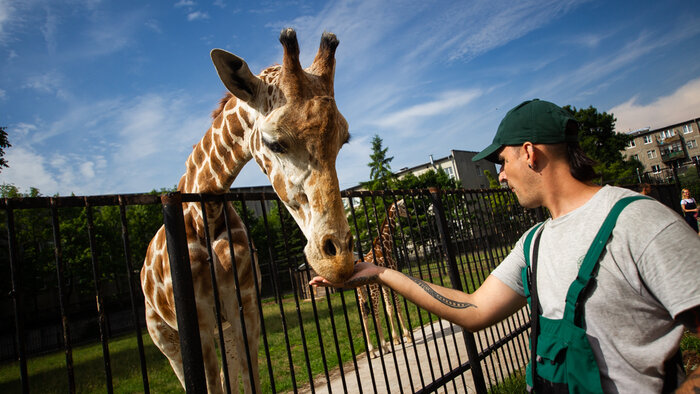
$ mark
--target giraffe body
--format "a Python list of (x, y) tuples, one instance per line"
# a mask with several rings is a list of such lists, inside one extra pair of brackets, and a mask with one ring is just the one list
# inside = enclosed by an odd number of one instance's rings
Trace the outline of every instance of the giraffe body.
[[(340, 148), (349, 138), (347, 123), (335, 105), (333, 88), (334, 56), (338, 41), (332, 33), (323, 33), (320, 47), (313, 64), (307, 69), (301, 69), (296, 33), (291, 29), (284, 29), (279, 37), (284, 49), (283, 64), (265, 69), (255, 77), (241, 58), (222, 50), (214, 49), (211, 56), (220, 78), (229, 91), (212, 115), (214, 119), (211, 127), (193, 150), (186, 162), (186, 170), (177, 187), (180, 192), (221, 194), (228, 191), (237, 174), (249, 160), (254, 159), (269, 178), (276, 192), (302, 230), (308, 242), (304, 250), (309, 263), (316, 271), (337, 281), (345, 281), (353, 271), (352, 238), (342, 205), (335, 167), (335, 159)], [(260, 328), (255, 281), (261, 282), (256, 256), (250, 253), (245, 226), (231, 203), (206, 202), (207, 227), (205, 228), (199, 203), (183, 203), (183, 207), (208, 392), (224, 392), (223, 371), (218, 364), (215, 309), (205, 236), (210, 236), (221, 309), (228, 370), (233, 392), (237, 391), (241, 381), (246, 392), (260, 392), (257, 354)], [(147, 329), (155, 344), (166, 355), (184, 388), (184, 377), (164, 227), (161, 227), (150, 243), (141, 273), (141, 282), (145, 300)], [(241, 320), (233, 272), (237, 272), (243, 315)], [(246, 360), (244, 347), (247, 342), (250, 350), (250, 363)], [(252, 368), (253, 382), (249, 377), (249, 364)], [(227, 233), (227, 224), (231, 231), (231, 240)]]
[[(371, 284), (358, 290), (358, 296), (363, 322), (363, 328), (368, 339), (368, 352), (372, 358), (379, 356), (379, 350), (374, 348), (369, 336), (368, 319), (370, 314), (374, 310), (374, 321), (379, 337), (379, 345), (386, 353), (392, 349), (384, 338), (382, 326), (379, 320), (379, 316), (384, 310), (380, 309), (380, 296), (384, 296), (384, 305), (391, 330), (391, 339), (396, 345), (400, 344), (401, 340), (397, 333), (393, 316), (394, 306), (402, 331), (402, 335), (407, 343), (413, 342), (411, 336), (404, 323), (404, 318), (402, 314), (397, 293), (393, 293), (387, 288), (375, 284)], [(391, 205), (385, 218), (380, 228), (380, 234), (375, 238), (371, 250), (365, 254), (363, 260), (381, 266), (397, 270), (396, 261), (393, 257), (393, 233), (397, 216), (407, 217), (407, 211), (403, 199)], [(369, 300), (372, 304), (371, 311), (367, 303), (367, 288), (369, 293)]]

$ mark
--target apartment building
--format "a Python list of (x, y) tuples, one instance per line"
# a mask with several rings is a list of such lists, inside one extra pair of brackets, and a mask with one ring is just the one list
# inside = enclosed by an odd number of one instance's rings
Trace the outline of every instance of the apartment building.
[(700, 118), (696, 118), (687, 121), (655, 129), (648, 128), (627, 132), (626, 134), (633, 137), (623, 152), (624, 158), (636, 158), (644, 165), (645, 171), (657, 173), (666, 168), (677, 167), (694, 162), (700, 161)]
[(497, 177), (495, 164), (485, 160), (481, 160), (473, 163), (472, 158), (479, 152), (456, 150), (451, 150), (450, 155), (434, 160), (433, 155), (429, 155), (429, 161), (413, 167), (400, 169), (395, 175), (400, 178), (409, 173), (418, 176), (432, 169), (436, 171), (441, 168), (452, 178), (456, 179), (464, 189), (477, 189), (489, 187), (489, 181), (484, 172), (488, 169), (493, 177)]

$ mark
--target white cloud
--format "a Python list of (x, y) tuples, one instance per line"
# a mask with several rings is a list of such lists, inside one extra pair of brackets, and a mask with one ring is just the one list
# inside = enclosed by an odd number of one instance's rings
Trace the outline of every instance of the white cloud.
[(656, 128), (673, 124), (700, 117), (700, 78), (688, 82), (670, 95), (658, 98), (654, 101), (647, 104), (638, 104), (636, 96), (623, 103), (613, 107), (607, 112), (613, 113), (617, 120), (616, 125), (616, 131), (623, 132), (647, 127)]
[(5, 156), (9, 166), (0, 173), (0, 182), (4, 183), (13, 184), (23, 191), (29, 191), (29, 187), (35, 187), (45, 194), (52, 194), (48, 191), (58, 190), (58, 184), (52, 175), (48, 171), (43, 155), (38, 154), (30, 149), (26, 149), (22, 147), (14, 146), (8, 150)]
[(50, 71), (39, 75), (35, 75), (28, 78), (22, 87), (35, 90), (42, 93), (51, 94), (64, 99), (69, 98), (69, 94), (63, 87), (63, 83), (64, 77), (60, 74), (54, 71)]
[(6, 97), (6, 91), (2, 89), (0, 89), (0, 100), (4, 100)]
[(5, 39), (7, 26), (12, 17), (13, 12), (14, 10), (11, 4), (10, 5), (10, 0), (0, 0), (0, 43), (5, 42)]
[(402, 128), (409, 127), (421, 118), (426, 118), (441, 115), (452, 111), (456, 108), (464, 106), (482, 94), (477, 90), (467, 90), (465, 91), (452, 91), (444, 92), (435, 100), (419, 104), (382, 116), (374, 123), (379, 126), (393, 128)]
[(193, 1), (189, 0), (179, 0), (178, 2), (174, 4), (174, 7), (178, 8), (183, 7), (191, 7), (197, 4)]
[(57, 42), (56, 36), (58, 28), (59, 22), (59, 16), (53, 13), (49, 7), (45, 7), (46, 17), (44, 23), (40, 28), (46, 42), (48, 50), (51, 55), (55, 54), (56, 50)]
[(29, 134), (37, 130), (37, 126), (33, 124), (23, 123), (25, 122), (21, 122), (17, 124), (12, 126), (9, 130), (12, 134), (17, 135), (21, 137), (25, 137)]
[(206, 12), (196, 11), (188, 14), (187, 17), (188, 21), (201, 20), (207, 19), (210, 17), (209, 16)]
[(145, 26), (149, 28), (159, 34), (163, 34), (163, 31), (160, 24), (157, 20), (153, 19), (149, 19), (149, 20), (145, 22)]

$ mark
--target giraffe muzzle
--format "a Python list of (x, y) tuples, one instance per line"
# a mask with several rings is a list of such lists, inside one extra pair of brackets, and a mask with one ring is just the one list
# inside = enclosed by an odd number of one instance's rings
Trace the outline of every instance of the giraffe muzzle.
[(344, 282), (352, 275), (354, 267), (353, 242), (353, 236), (349, 231), (342, 238), (334, 234), (327, 234), (322, 237), (320, 242), (315, 245), (310, 242), (305, 249), (306, 255), (310, 264), (319, 275), (335, 283), (340, 283)]

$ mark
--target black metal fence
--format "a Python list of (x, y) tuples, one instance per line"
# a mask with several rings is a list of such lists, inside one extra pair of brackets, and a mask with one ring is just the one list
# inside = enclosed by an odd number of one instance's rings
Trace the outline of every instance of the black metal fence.
[[(8, 236), (0, 245), (7, 253), (0, 256), (0, 265), (6, 274), (0, 288), (8, 297), (3, 299), (0, 326), (0, 356), (7, 361), (0, 368), (0, 392), (42, 392), (47, 388), (64, 392), (173, 391), (181, 386), (145, 332), (143, 301), (138, 275), (148, 243), (164, 219), (174, 233), (178, 232), (177, 216), (182, 214), (179, 199), (186, 202), (227, 201), (235, 204), (255, 245), (262, 279), (257, 305), (262, 324), (260, 349), (246, 349), (259, 353), (262, 392), (466, 392), (468, 386), (480, 392), (520, 370), (526, 362), (529, 319), (524, 309), (500, 324), (471, 335), (399, 298), (399, 302), (381, 300), (379, 310), (370, 309), (381, 324), (364, 331), (356, 290), (339, 291), (311, 288), (307, 283), (312, 274), (303, 256), (304, 237), (281, 204), (268, 204), (278, 198), (272, 193), (229, 194), (222, 196), (187, 194), (169, 195), (162, 200), (156, 195), (136, 195), (5, 199), (0, 203)], [(435, 283), (472, 292), (505, 256), (523, 231), (544, 218), (544, 212), (523, 210), (508, 190), (420, 190), (343, 193), (359, 259), (368, 252), (391, 205), (403, 199), (408, 209), (408, 217), (398, 217), (398, 224), (392, 231), (394, 257), (402, 273)], [(411, 340), (392, 342), (388, 306), (403, 311)], [(34, 361), (57, 349), (66, 359), (50, 373), (34, 370)], [(368, 342), (377, 343), (380, 327), (389, 341), (376, 358), (367, 355)], [(99, 347), (99, 364), (88, 364), (74, 350)], [(206, 391), (201, 376), (187, 376), (188, 392)], [(243, 206), (253, 203), (262, 206), (262, 215), (256, 218)], [(196, 348), (190, 355), (198, 365)], [(119, 354), (111, 351), (119, 341)], [(126, 352), (133, 357), (123, 362)], [(124, 350), (122, 342), (131, 343)], [(171, 265), (177, 257), (173, 251)]]

